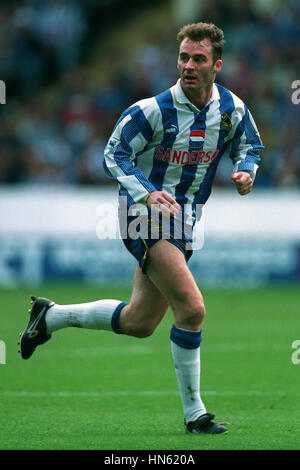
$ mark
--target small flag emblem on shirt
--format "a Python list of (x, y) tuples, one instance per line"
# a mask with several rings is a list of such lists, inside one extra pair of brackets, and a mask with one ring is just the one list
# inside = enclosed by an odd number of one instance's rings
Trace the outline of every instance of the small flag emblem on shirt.
[(190, 140), (194, 142), (203, 142), (205, 137), (205, 132), (202, 130), (195, 130), (190, 133)]

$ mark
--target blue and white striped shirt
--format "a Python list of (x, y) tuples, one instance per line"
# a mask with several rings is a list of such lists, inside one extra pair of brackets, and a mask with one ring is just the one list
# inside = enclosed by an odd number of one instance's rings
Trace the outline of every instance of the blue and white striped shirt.
[(201, 110), (191, 103), (184, 93), (178, 80), (176, 85), (154, 97), (138, 101), (122, 114), (115, 127), (105, 150), (104, 167), (107, 175), (119, 182), (121, 196), (127, 196), (128, 206), (144, 201), (149, 192), (157, 190), (165, 190), (181, 205), (190, 204), (193, 208), (198, 204), (204, 204), (210, 195), (216, 168), (222, 156), (227, 150), (233, 162), (233, 171), (247, 171), (255, 175), (260, 158), (258, 153), (264, 149), (255, 123), (246, 105), (234, 94), (218, 84), (214, 83), (211, 98), (205, 107)]

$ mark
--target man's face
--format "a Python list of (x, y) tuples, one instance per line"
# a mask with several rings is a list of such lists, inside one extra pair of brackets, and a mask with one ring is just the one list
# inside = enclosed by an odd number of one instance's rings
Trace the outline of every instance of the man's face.
[(213, 57), (213, 48), (210, 39), (206, 38), (200, 41), (193, 41), (186, 37), (181, 43), (180, 46), (177, 66), (179, 71), (182, 86), (185, 91), (194, 93), (202, 90), (210, 86), (213, 82), (215, 78), (215, 74), (221, 70), (222, 64), (222, 60), (217, 60), (214, 64)]

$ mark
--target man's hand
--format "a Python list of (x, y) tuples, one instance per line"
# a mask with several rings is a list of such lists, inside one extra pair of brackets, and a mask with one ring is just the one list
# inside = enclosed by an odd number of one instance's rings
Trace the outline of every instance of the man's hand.
[(245, 195), (251, 192), (253, 185), (253, 180), (250, 175), (250, 174), (246, 172), (240, 171), (241, 172), (232, 173), (232, 177), (231, 177), (235, 184), (238, 192), (241, 195)]
[(147, 204), (150, 209), (153, 205), (153, 209), (165, 215), (169, 215), (174, 216), (180, 211), (180, 207), (174, 198), (165, 191), (152, 191), (149, 195), (147, 199)]

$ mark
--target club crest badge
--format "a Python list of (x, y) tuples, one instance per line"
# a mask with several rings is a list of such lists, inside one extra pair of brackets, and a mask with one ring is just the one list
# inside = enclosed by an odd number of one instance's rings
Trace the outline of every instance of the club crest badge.
[(230, 119), (228, 115), (225, 113), (224, 112), (221, 116), (221, 129), (224, 130), (230, 130), (232, 128), (232, 124)]

